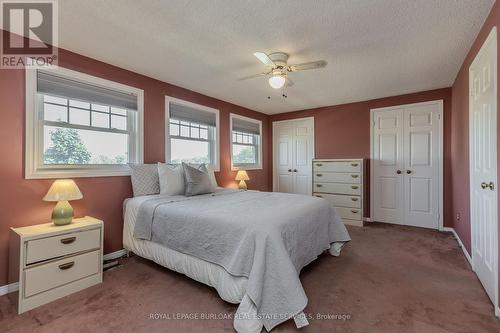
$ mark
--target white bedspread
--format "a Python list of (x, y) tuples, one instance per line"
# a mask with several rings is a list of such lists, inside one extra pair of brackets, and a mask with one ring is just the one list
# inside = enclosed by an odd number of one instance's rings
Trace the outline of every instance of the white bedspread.
[(246, 294), (256, 307), (260, 319), (268, 331), (280, 323), (302, 312), (308, 301), (299, 279), (300, 270), (325, 250), (329, 248), (331, 243), (351, 240), (347, 231), (334, 210), (327, 201), (314, 197), (279, 193), (247, 192), (224, 190), (211, 195), (175, 199), (163, 197), (147, 200), (140, 205), (134, 232), (135, 237), (153, 241), (178, 251), (220, 265), (231, 275), (247, 277)]

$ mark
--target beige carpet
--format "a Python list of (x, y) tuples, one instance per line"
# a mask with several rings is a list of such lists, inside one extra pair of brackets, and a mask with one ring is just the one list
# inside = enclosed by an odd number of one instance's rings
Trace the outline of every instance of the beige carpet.
[[(493, 308), (458, 246), (450, 234), (415, 228), (377, 224), (363, 228), (349, 228), (353, 241), (348, 244), (339, 258), (324, 255), (303, 270), (301, 278), (310, 301), (306, 311), (311, 318), (309, 327), (303, 328), (300, 332), (500, 332), (500, 320), (494, 317)], [(215, 290), (142, 259), (136, 257), (122, 261), (122, 267), (104, 273), (104, 283), (18, 316), (6, 296), (0, 297), (0, 332), (233, 332), (231, 316), (237, 307), (219, 299)], [(292, 323), (287, 321), (272, 332), (296, 332)], [(200, 319), (204, 317), (213, 316), (221, 319)]]

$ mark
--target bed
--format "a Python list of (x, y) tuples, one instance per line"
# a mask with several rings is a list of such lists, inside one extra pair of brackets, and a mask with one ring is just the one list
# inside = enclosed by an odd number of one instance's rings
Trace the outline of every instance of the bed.
[(214, 288), (223, 300), (239, 305), (234, 317), (234, 328), (239, 332), (260, 332), (263, 326), (269, 331), (277, 325), (289, 319), (294, 319), (297, 327), (308, 325), (303, 311), (308, 301), (299, 279), (299, 271), (327, 249), (333, 255), (339, 255), (343, 245), (351, 238), (332, 206), (321, 198), (280, 193), (241, 191), (218, 188), (214, 193), (191, 197), (159, 195), (147, 195), (127, 199), (124, 204), (124, 219), (123, 242), (125, 249)]

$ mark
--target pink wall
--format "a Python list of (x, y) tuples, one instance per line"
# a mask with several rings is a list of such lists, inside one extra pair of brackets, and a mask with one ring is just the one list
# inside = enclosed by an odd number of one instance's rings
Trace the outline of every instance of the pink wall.
[[(444, 190), (444, 223), (446, 227), (452, 225), (451, 210), (451, 199), (452, 195), (450, 187), (451, 174), (446, 171), (450, 169), (451, 105), (451, 88), (446, 88), (435, 90), (415, 93), (341, 105), (320, 108), (280, 114), (271, 116), (271, 121), (275, 121), (313, 116), (315, 120), (315, 158), (370, 158), (370, 109), (435, 100), (444, 100), (444, 106)], [(369, 216), (369, 200), (365, 208), (364, 216)], [(365, 187), (365, 196), (369, 199), (369, 185)]]
[[(452, 176), (451, 189), (453, 195), (452, 202), (453, 226), (464, 244), (468, 252), (471, 253), (471, 235), (469, 193), (470, 188), (469, 179), (469, 139), (468, 135), (469, 127), (468, 115), (469, 111), (469, 95), (468, 70), (470, 66), (490, 32), (493, 27), (500, 25), (500, 4), (496, 1), (493, 7), (469, 52), (458, 74), (452, 87), (452, 135), (451, 139), (452, 149), (452, 167), (451, 172)], [(497, 123), (497, 147), (500, 147), (500, 136), (498, 132), (500, 128), (500, 123)], [(497, 98), (500, 97), (500, 88), (497, 86)], [(499, 37), (499, 31), (497, 31), (497, 40)], [(461, 219), (456, 219), (458, 213)], [(498, 267), (500, 276), (500, 261)], [(500, 153), (496, 158), (500, 160)], [(500, 122), (500, 117), (497, 117), (497, 121)], [(500, 226), (499, 229), (499, 238), (500, 240)], [(500, 215), (500, 204), (499, 206), (499, 217)], [(499, 248), (499, 259), (500, 257), (500, 246)]]
[[(24, 105), (25, 93), (24, 70), (0, 70), (0, 110), (1, 114), (0, 133), (0, 149), (3, 161), (0, 165), (0, 259), (0, 286), (7, 284), (8, 246), (9, 228), (49, 222), (53, 204), (41, 200), (52, 182), (51, 180), (24, 180)], [(268, 116), (260, 113), (159, 81), (61, 49), (59, 53), (59, 62), (61, 66), (143, 89), (145, 94), (145, 126), (144, 131), (145, 149), (144, 156), (146, 164), (164, 160), (164, 97), (167, 95), (220, 109), (220, 137), (221, 171), (216, 175), (220, 186), (236, 186), (235, 172), (231, 171), (229, 155), (229, 112), (235, 113), (262, 120), (263, 124), (263, 155), (269, 157)], [(84, 200), (72, 202), (77, 216), (90, 215), (102, 219), (105, 223), (105, 253), (122, 249), (122, 204), (124, 199), (131, 196), (131, 188), (130, 177), (99, 177), (97, 178), (77, 178), (76, 182), (84, 195)], [(268, 190), (270, 167), (268, 158), (264, 158), (262, 170), (249, 171), (250, 180), (247, 186), (254, 189)]]

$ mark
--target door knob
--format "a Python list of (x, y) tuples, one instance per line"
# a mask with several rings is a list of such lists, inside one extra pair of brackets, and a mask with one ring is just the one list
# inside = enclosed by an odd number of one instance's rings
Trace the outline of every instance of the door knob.
[(294, 169), (293, 172), (298, 172), (298, 170), (296, 169)]
[(481, 183), (481, 188), (483, 189), (487, 189), (485, 188), (489, 187), (489, 184), (488, 184), (484, 182)]
[(292, 169), (288, 169), (288, 172), (292, 172)]
[(493, 182), (489, 182), (488, 186), (490, 190), (494, 190), (495, 187)]
[(397, 174), (401, 174), (403, 172), (401, 170), (397, 170), (396, 172)]
[(410, 170), (406, 170), (407, 175), (408, 174), (411, 174), (413, 172)]

